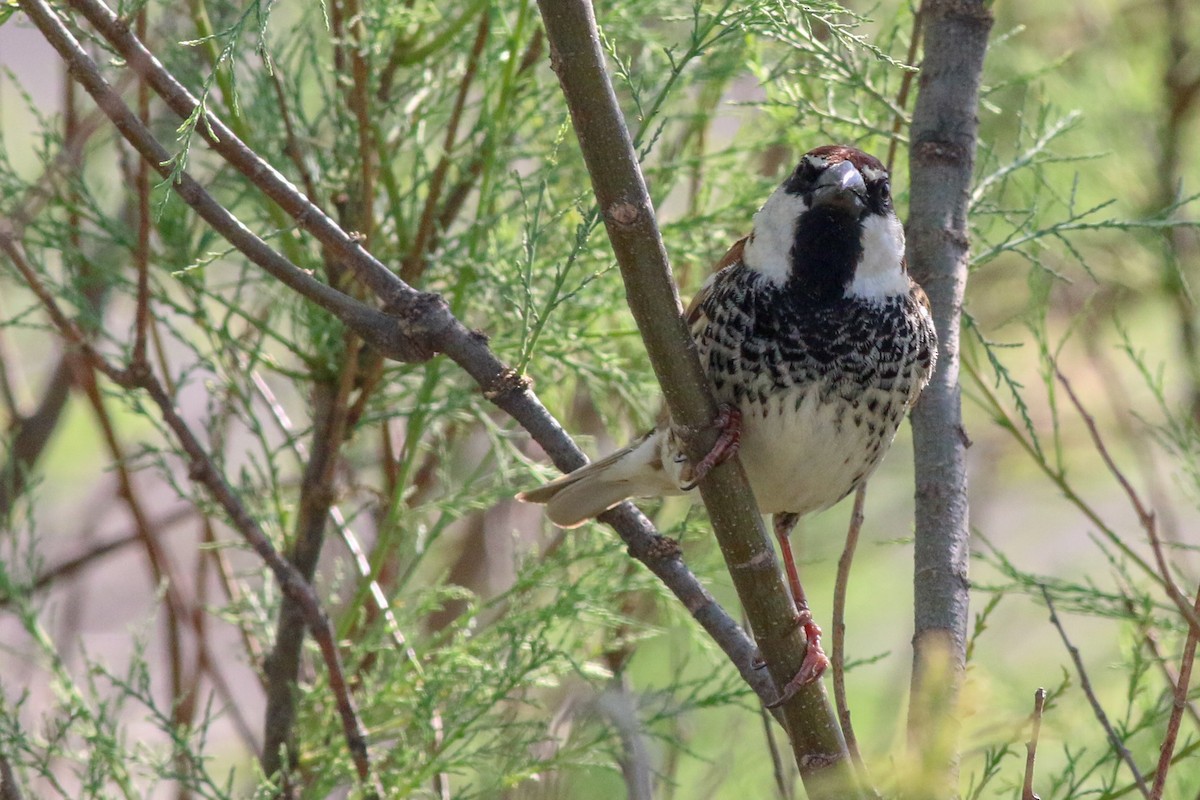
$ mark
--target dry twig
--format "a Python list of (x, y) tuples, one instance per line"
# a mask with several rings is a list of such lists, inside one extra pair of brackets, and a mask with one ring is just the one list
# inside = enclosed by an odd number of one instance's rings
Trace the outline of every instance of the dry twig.
[(845, 544), (838, 564), (833, 605), (831, 666), (835, 705), (851, 758), (863, 784), (871, 785), (865, 763), (858, 748), (851, 721), (851, 716), (845, 688), (845, 606), (852, 563), (864, 519), (864, 508), (867, 484), (863, 483), (856, 492)]
[(1042, 586), (1040, 590), (1050, 612), (1050, 620), (1057, 630), (1073, 662), (1080, 679), (1080, 686), (1093, 710), (1094, 715), (1105, 731), (1113, 749), (1126, 764), (1134, 778), (1135, 784), (1145, 797), (1150, 798), (1150, 791), (1131, 754), (1119, 737), (1109, 721), (1093, 689), (1079, 650), (1071, 642), (1058, 616), (1050, 594), (1046, 587)]
[(1022, 800), (1040, 800), (1039, 796), (1033, 791), (1033, 786), (1036, 756), (1046, 695), (1044, 688), (1038, 688), (1034, 696), (1034, 710), (1032, 716), (1032, 727), (1030, 740), (1026, 744), (1027, 754), (1022, 792)]

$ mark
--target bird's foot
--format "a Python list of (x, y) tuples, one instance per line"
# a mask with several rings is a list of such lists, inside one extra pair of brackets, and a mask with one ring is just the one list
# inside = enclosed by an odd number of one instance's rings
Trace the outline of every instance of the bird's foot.
[(693, 490), (705, 476), (716, 466), (727, 460), (736, 454), (740, 446), (742, 416), (740, 411), (728, 405), (722, 404), (715, 424), (720, 430), (719, 436), (711, 449), (695, 467), (690, 469), (690, 477), (685, 478), (680, 487), (685, 491)]
[(804, 610), (797, 615), (797, 622), (803, 627), (807, 644), (805, 656), (798, 672), (783, 688), (778, 699), (768, 705), (768, 708), (776, 708), (785, 704), (802, 688), (820, 679), (830, 663), (820, 644), (821, 629), (813, 620), (811, 614)]

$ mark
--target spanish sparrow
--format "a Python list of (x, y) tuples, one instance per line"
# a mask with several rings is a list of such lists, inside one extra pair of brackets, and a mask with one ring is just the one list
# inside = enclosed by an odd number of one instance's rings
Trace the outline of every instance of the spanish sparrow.
[(753, 233), (734, 244), (690, 305), (688, 322), (721, 409), (722, 435), (714, 452), (694, 467), (682, 454), (669, 424), (662, 424), (622, 450), (518, 497), (525, 501), (546, 504), (549, 518), (560, 527), (574, 527), (629, 497), (673, 495), (688, 492), (713, 464), (737, 450), (761, 511), (771, 513), (801, 622), (805, 625), (809, 648), (797, 685), (817, 678), (827, 664), (796, 573), (788, 537), (800, 516), (830, 507), (856, 489), (881, 462), (902, 420), (930, 378), (938, 346), (926, 296), (907, 274), (903, 228), (894, 211), (886, 169), (878, 159), (849, 146), (827, 145), (810, 151), (755, 215)]

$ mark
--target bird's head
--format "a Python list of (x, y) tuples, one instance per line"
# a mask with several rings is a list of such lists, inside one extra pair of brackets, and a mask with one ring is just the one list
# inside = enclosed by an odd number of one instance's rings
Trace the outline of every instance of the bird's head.
[(908, 293), (910, 287), (904, 260), (904, 232), (892, 205), (888, 173), (881, 161), (853, 147), (829, 144), (808, 152), (755, 216), (754, 229), (744, 251), (743, 262), (780, 286), (785, 286), (815, 301), (831, 302), (850, 295), (874, 300)]

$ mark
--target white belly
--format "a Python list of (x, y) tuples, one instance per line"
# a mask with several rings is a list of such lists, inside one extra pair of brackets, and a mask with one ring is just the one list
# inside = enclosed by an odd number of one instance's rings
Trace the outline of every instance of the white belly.
[(872, 415), (873, 432), (861, 411), (840, 400), (821, 403), (816, 391), (794, 392), (771, 398), (766, 409), (758, 405), (743, 405), (742, 436), (739, 454), (762, 513), (790, 512), (804, 514), (829, 507), (852, 491), (878, 464), (895, 434), (895, 423)]

